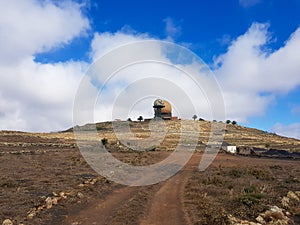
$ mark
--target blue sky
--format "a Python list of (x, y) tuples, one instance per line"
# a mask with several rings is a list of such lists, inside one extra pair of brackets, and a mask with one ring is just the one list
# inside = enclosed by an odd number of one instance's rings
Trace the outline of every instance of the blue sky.
[[(1, 48), (0, 63), (3, 67), (0, 71), (1, 86), (0, 97), (0, 129), (8, 129), (32, 131), (46, 131), (64, 129), (72, 124), (72, 106), (77, 87), (89, 64), (105, 51), (129, 41), (149, 39), (166, 40), (182, 45), (196, 53), (216, 74), (224, 93), (229, 119), (236, 120), (241, 124), (281, 134), (300, 138), (300, 63), (295, 63), (300, 57), (298, 50), (300, 39), (297, 32), (300, 26), (300, 1), (261, 0), (195, 1), (190, 0), (180, 1), (115, 1), (49, 1), (26, 0), (21, 3), (12, 0), (8, 5), (0, 2), (0, 26)], [(248, 64), (257, 69), (251, 74)], [(43, 125), (51, 120), (51, 124)]]
[(161, 39), (166, 38), (166, 21), (169, 17), (175, 27), (180, 28), (174, 38), (177, 43), (187, 43), (191, 44), (190, 48), (208, 63), (212, 61), (213, 56), (225, 52), (231, 39), (236, 38), (247, 30), (253, 22), (270, 23), (269, 31), (274, 34), (274, 39), (269, 45), (270, 48), (275, 49), (279, 48), (299, 26), (300, 16), (299, 12), (300, 6), (300, 2), (296, 0), (284, 1), (258, 1), (253, 0), (245, 1), (240, 2), (250, 2), (244, 5), (237, 0), (222, 1), (218, 0), (208, 1), (197, 1), (193, 0), (181, 1), (114, 1), (91, 1), (87, 3), (88, 7), (83, 10), (86, 15), (90, 20), (92, 28), (86, 38), (75, 38), (69, 45), (59, 49), (55, 49), (42, 57), (37, 59), (43, 61), (65, 61), (71, 58), (88, 60), (87, 53), (94, 32), (116, 32), (126, 27), (140, 33), (147, 33), (154, 37)]

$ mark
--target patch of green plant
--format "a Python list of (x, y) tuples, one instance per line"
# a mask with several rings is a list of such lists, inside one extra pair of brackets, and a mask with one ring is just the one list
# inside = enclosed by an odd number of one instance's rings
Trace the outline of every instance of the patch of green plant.
[(257, 193), (248, 193), (243, 195), (242, 195), (237, 198), (237, 200), (238, 202), (243, 204), (249, 206), (249, 207), (254, 205), (258, 203), (259, 203), (259, 202), (264, 196), (263, 194)]
[(226, 182), (222, 177), (214, 176), (210, 177), (208, 177), (201, 182), (205, 185), (212, 185), (219, 186), (223, 186)]
[(257, 190), (258, 189), (254, 186), (248, 186), (250, 187), (245, 187), (244, 190), (244, 192), (248, 194), (255, 193)]
[(241, 170), (235, 169), (231, 169), (233, 170), (228, 171), (228, 175), (233, 178), (239, 178), (244, 176), (245, 174), (245, 172)]
[(107, 130), (107, 128), (102, 126), (97, 126), (96, 129), (98, 131)]
[(272, 180), (273, 178), (272, 176), (268, 171), (254, 168), (252, 168), (248, 170), (248, 174), (253, 176), (257, 178), (255, 179), (264, 180)]

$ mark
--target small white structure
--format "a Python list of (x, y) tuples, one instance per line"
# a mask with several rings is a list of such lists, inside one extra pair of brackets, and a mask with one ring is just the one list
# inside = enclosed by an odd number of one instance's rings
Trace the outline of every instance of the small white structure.
[(222, 144), (222, 145), (221, 149), (229, 153), (236, 154), (237, 152), (237, 147), (233, 145), (231, 145), (228, 143), (224, 141)]

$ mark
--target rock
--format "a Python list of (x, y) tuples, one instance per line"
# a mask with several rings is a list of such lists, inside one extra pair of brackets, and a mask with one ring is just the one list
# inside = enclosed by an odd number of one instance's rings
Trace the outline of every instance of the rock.
[(262, 225), (261, 223), (249, 222), (251, 221), (243, 220), (239, 219), (231, 215), (228, 215), (228, 219), (229, 219), (231, 224), (234, 225)]
[(268, 223), (262, 223), (265, 224), (272, 224), (283, 225), (287, 225), (291, 223), (291, 221), (288, 217), (284, 215), (283, 211), (284, 210), (276, 206), (272, 206), (270, 209), (265, 212), (266, 213), (261, 214), (261, 217), (265, 220), (263, 221), (268, 221)]
[(9, 219), (5, 219), (2, 224), (3, 225), (13, 225), (13, 222)]
[(28, 219), (33, 219), (33, 218), (36, 214), (36, 212), (35, 211), (31, 211), (27, 216)]
[(47, 197), (45, 201), (46, 203), (46, 208), (48, 209), (52, 208), (52, 201), (51, 197)]
[(256, 221), (262, 224), (266, 223), (265, 222), (264, 218), (263, 217), (259, 215), (256, 219)]
[(287, 197), (283, 197), (281, 201), (282, 206), (286, 208), (290, 207), (289, 206), (289, 200), (291, 200)]
[(53, 205), (57, 205), (60, 198), (58, 197), (53, 197), (52, 199), (52, 203)]
[(65, 192), (61, 192), (59, 193), (60, 197), (61, 197), (65, 199), (67, 198), (67, 196)]
[(285, 219), (285, 216), (280, 208), (276, 206), (272, 206), (269, 211), (268, 209), (263, 215), (263, 218), (268, 221), (273, 220), (280, 220)]
[(299, 197), (292, 191), (289, 191), (287, 195), (288, 198), (298, 201), (300, 201)]
[(84, 195), (80, 192), (78, 192), (77, 195), (78, 198), (83, 198)]

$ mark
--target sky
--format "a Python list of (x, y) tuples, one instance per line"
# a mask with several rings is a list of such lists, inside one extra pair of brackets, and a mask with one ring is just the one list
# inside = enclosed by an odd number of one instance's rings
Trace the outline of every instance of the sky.
[[(180, 1), (134, 0), (124, 1), (108, 0), (110, 1), (74, 0), (61, 1), (55, 0), (0, 0), (0, 130), (13, 130), (42, 132), (63, 130), (73, 126), (73, 106), (80, 83), (91, 65), (104, 55), (120, 46), (138, 41), (153, 40), (166, 41), (183, 46), (193, 52), (204, 61), (214, 74), (222, 93), (226, 110), (226, 119), (235, 120), (241, 125), (252, 127), (290, 137), (300, 138), (300, 0), (254, 0), (202, 1), (190, 0)], [(110, 109), (116, 95), (138, 80), (141, 67), (125, 69), (119, 80), (115, 78), (102, 94), (104, 100), (95, 108), (95, 121), (115, 120)], [(119, 119), (126, 119), (130, 117), (135, 120), (139, 114), (146, 118), (154, 115), (151, 104), (152, 98), (142, 98), (137, 102), (131, 102), (132, 110), (118, 115)], [(162, 68), (148, 65), (147, 69), (165, 74), (163, 78), (176, 80), (176, 85), (183, 90), (189, 89), (189, 85), (180, 74), (171, 75)], [(193, 114), (189, 107), (179, 113), (174, 107), (174, 114), (178, 113), (181, 118), (191, 119)], [(208, 110), (199, 106), (196, 110), (198, 117), (210, 119)], [(194, 69), (200, 66), (196, 63), (186, 64), (177, 62), (178, 68)], [(141, 49), (151, 52), (165, 61), (167, 55), (157, 53), (162, 49)], [(135, 99), (139, 92), (130, 92), (129, 98)], [(190, 90), (189, 98), (201, 98)], [(148, 82), (147, 86), (154, 87), (155, 83)], [(143, 50), (129, 54), (142, 54)]]

